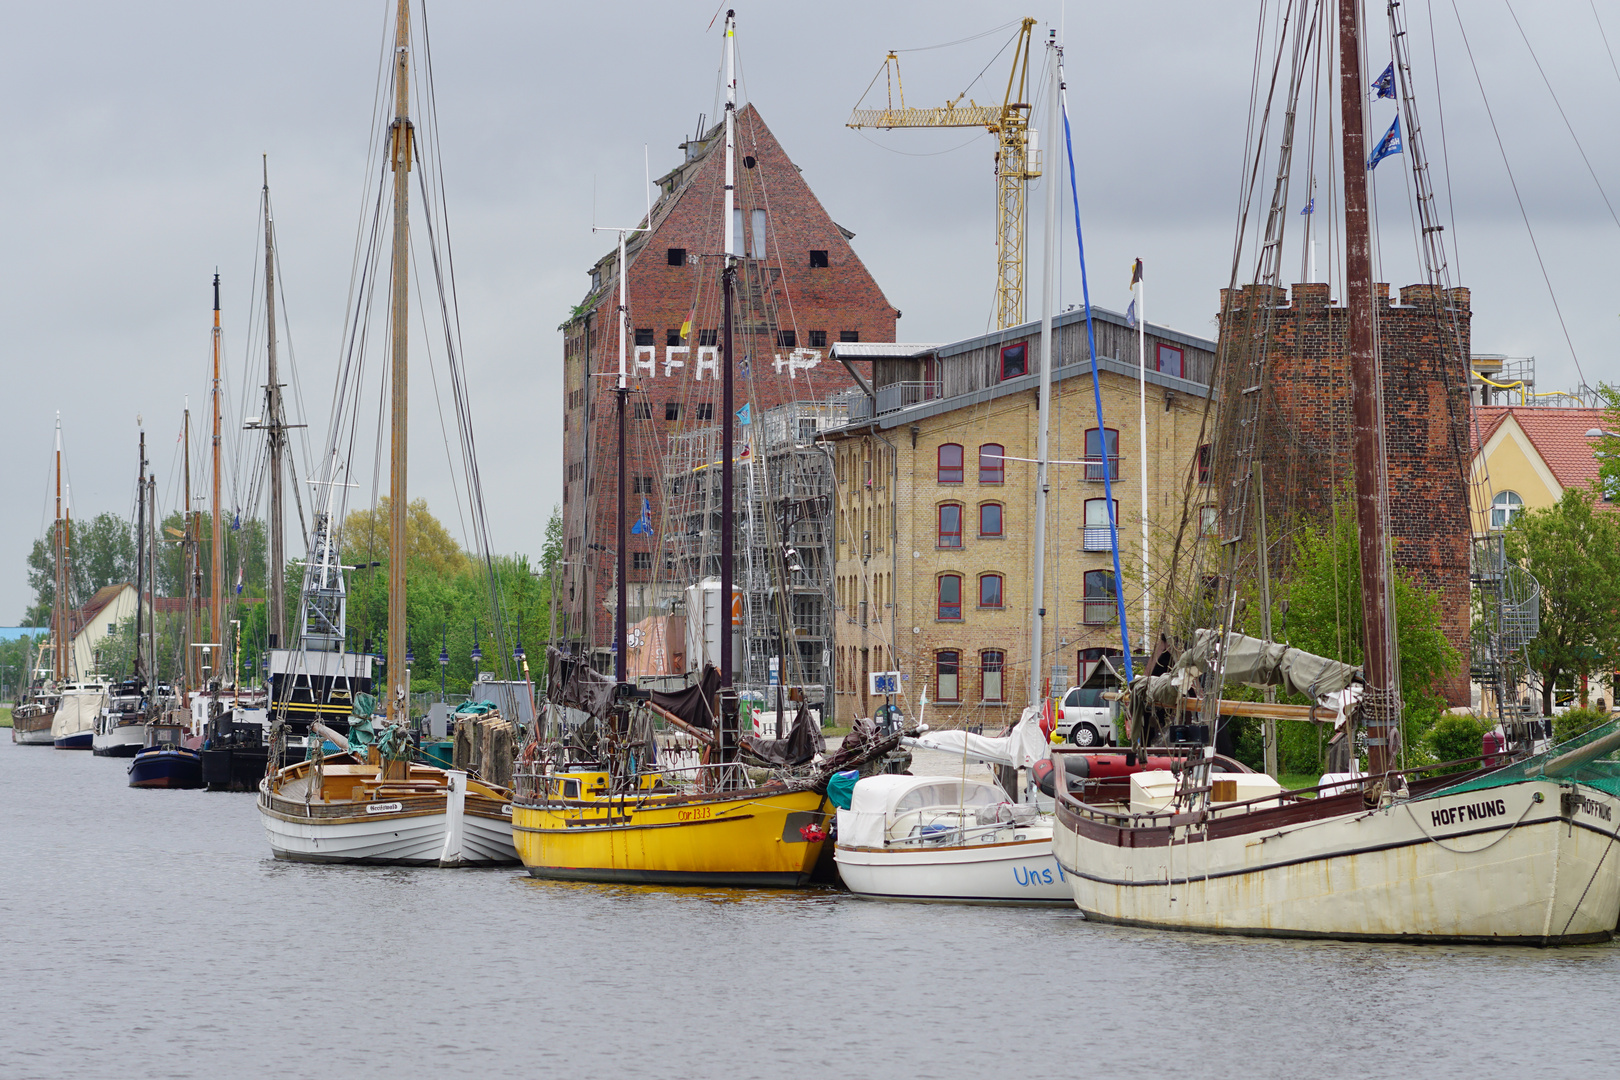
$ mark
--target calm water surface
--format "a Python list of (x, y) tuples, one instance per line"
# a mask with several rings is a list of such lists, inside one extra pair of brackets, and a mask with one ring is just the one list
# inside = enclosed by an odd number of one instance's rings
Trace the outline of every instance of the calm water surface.
[(1619, 1046), (1620, 948), (1603, 946), (1550, 951), (1286, 943), (1121, 930), (1086, 923), (1077, 913), (874, 904), (831, 892), (734, 892), (540, 883), (514, 872), (317, 868), (272, 861), (250, 795), (130, 790), (123, 761), (11, 744), (6, 733), (0, 758), (0, 1077), (515, 1075), (530, 1077), (927, 1077), (1223, 1075), (1249, 1077), (1605, 1075)]

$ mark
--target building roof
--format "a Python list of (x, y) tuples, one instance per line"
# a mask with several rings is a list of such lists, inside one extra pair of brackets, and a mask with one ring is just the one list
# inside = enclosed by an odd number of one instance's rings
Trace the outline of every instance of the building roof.
[(937, 352), (944, 346), (939, 343), (851, 342), (837, 342), (830, 347), (830, 356), (835, 359), (860, 360), (897, 360), (918, 359)]
[(1594, 452), (1594, 441), (1586, 436), (1587, 430), (1605, 427), (1606, 419), (1603, 409), (1538, 406), (1475, 406), (1477, 423), (1471, 426), (1471, 449), (1476, 455), (1510, 416), (1523, 432), (1560, 485), (1566, 489), (1573, 487), (1589, 489), (1598, 476), (1599, 464)]
[(76, 636), (86, 627), (94, 623), (96, 617), (126, 589), (133, 590), (133, 586), (127, 582), (102, 586), (84, 606), (70, 613), (70, 625), (72, 634)]
[[(941, 358), (960, 354), (989, 345), (1015, 341), (1040, 334), (1041, 320), (1035, 319), (1016, 326), (1009, 327), (939, 347), (936, 351)], [(1191, 335), (1157, 324), (1145, 323), (1146, 332), (1164, 341), (1179, 343), (1210, 352), (1217, 351), (1217, 341)], [(1084, 324), (1086, 317), (1085, 307), (1077, 306), (1053, 316), (1054, 329), (1076, 323)], [(1122, 327), (1134, 328), (1125, 315), (1093, 305), (1091, 311), (1093, 321), (1110, 322)]]

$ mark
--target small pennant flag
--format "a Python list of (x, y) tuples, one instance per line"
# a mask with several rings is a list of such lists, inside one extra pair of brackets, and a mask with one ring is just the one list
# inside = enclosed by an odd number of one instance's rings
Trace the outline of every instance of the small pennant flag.
[(1131, 328), (1135, 328), (1137, 324), (1136, 307), (1136, 302), (1133, 297), (1128, 306), (1125, 315), (1127, 326)]
[(1390, 155), (1402, 153), (1402, 145), (1400, 131), (1400, 119), (1398, 115), (1388, 130), (1379, 142), (1369, 159), (1367, 167), (1369, 171), (1373, 170), (1380, 161)]
[(1393, 62), (1391, 62), (1382, 74), (1373, 82), (1372, 87), (1376, 92), (1375, 100), (1384, 98), (1395, 99), (1396, 95), (1394, 83), (1394, 75)]
[(736, 411), (736, 415), (738, 422), (741, 426), (749, 426), (751, 423), (751, 403), (745, 403), (741, 408)]
[(1305, 207), (1300, 212), (1301, 215), (1310, 215), (1314, 213), (1314, 196), (1312, 196)]
[(640, 515), (629, 531), (634, 535), (649, 535), (652, 531), (650, 516), (651, 510), (649, 498), (644, 495)]
[(1143, 276), (1143, 261), (1139, 258), (1134, 261), (1131, 281), (1131, 285), (1134, 286), (1142, 280)]

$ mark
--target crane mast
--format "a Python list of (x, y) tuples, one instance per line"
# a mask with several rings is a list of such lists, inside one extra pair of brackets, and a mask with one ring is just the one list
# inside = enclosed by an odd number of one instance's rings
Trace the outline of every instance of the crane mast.
[(996, 313), (998, 329), (1025, 322), (1025, 242), (1028, 181), (1040, 177), (1040, 161), (1034, 133), (1029, 124), (1031, 106), (1027, 101), (1030, 51), (1035, 18), (1023, 18), (1013, 51), (1013, 59), (1002, 106), (981, 106), (971, 100), (962, 106), (964, 93), (940, 108), (908, 108), (904, 102), (897, 52), (889, 52), (884, 62), (890, 92), (886, 108), (854, 109), (846, 126), (854, 129), (937, 128), (983, 127), (998, 138), (995, 166), (997, 189), (997, 268)]

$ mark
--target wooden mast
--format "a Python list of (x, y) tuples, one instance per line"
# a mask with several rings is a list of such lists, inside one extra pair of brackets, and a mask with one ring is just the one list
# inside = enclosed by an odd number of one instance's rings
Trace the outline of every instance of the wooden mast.
[[(721, 445), (722, 483), (719, 620), (721, 665), (720, 686), (725, 690), (733, 686), (733, 667), (734, 487), (733, 438), (734, 427), (733, 300), (735, 285), (737, 244), (742, 241), (735, 235), (734, 216), (735, 188), (734, 133), (736, 90), (734, 67), (735, 13), (728, 9), (725, 24), (726, 100), (725, 113), (723, 237), (723, 328)], [(728, 744), (722, 739), (723, 751)]]
[(387, 672), (389, 687), (386, 716), (391, 724), (405, 724), (408, 719), (406, 580), (408, 490), (407, 486), (408, 198), (408, 178), (412, 149), (412, 128), (408, 114), (409, 0), (397, 0), (395, 63), (395, 117), (391, 126), (391, 156), (394, 184), (392, 270), (390, 519), (389, 523)]
[[(224, 570), (224, 555), (221, 509), (221, 374), (220, 359), (222, 332), (220, 319), (219, 275), (216, 271), (213, 282), (214, 296), (212, 343), (213, 378), (212, 385), (212, 485), (210, 583), (210, 640), (214, 649), (222, 649)], [(221, 666), (217, 656), (211, 670), (218, 672)]]
[(183, 679), (189, 701), (189, 693), (196, 688), (198, 681), (195, 676), (197, 660), (191, 647), (196, 633), (196, 624), (199, 619), (200, 590), (196, 586), (200, 576), (197, 546), (199, 529), (191, 491), (190, 430), (189, 401), (187, 400), (183, 418), (184, 526), (183, 555), (186, 601), (183, 641)]
[(1369, 773), (1380, 776), (1393, 766), (1391, 740), (1400, 711), (1390, 631), (1390, 597), (1386, 566), (1388, 540), (1383, 513), (1383, 467), (1380, 442), (1381, 387), (1374, 345), (1366, 152), (1363, 125), (1363, 80), (1359, 52), (1358, 0), (1339, 0), (1339, 29), (1342, 130), (1342, 162), (1345, 192), (1348, 365), (1352, 399), (1352, 449), (1359, 541), (1366, 690), (1362, 708), (1368, 735)]
[(66, 670), (65, 636), (66, 626), (66, 591), (67, 573), (65, 564), (67, 555), (66, 532), (63, 515), (61, 424), (59, 411), (56, 419), (55, 456), (56, 489), (55, 494), (55, 583), (53, 603), (53, 675), (59, 687), (65, 680)]
[(284, 532), (283, 519), (282, 456), (285, 439), (278, 374), (274, 280), (275, 268), (273, 228), (269, 197), (266, 155), (264, 163), (263, 193), (265, 218), (265, 287), (267, 350), (268, 355), (266, 414), (264, 420), (267, 434), (269, 458), (269, 545), (270, 573), (268, 602), (269, 646), (276, 647), (285, 629)]
[(147, 505), (147, 490), (145, 437), (143, 428), (140, 435), (137, 525), (136, 530), (136, 585), (137, 595), (135, 637), (134, 676), (141, 679), (146, 675), (142, 652), (143, 609), (145, 603), (145, 590), (146, 582), (144, 553)]

